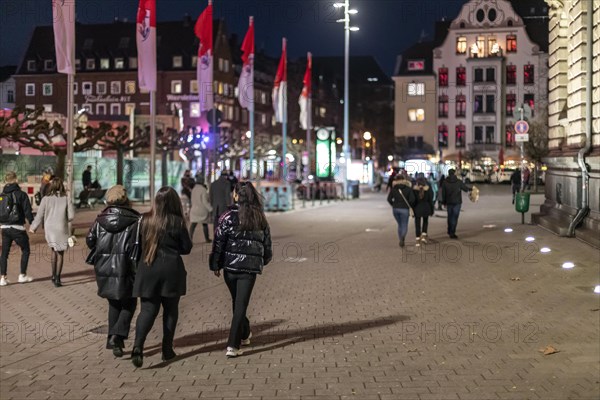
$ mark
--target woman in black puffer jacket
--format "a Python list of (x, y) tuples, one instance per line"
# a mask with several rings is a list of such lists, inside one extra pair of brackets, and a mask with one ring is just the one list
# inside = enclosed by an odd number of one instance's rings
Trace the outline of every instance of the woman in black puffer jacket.
[(212, 252), (209, 259), (210, 268), (216, 276), (220, 277), (220, 270), (224, 269), (224, 278), (232, 297), (233, 309), (233, 315), (226, 352), (227, 357), (236, 357), (242, 354), (241, 345), (249, 345), (251, 336), (250, 325), (246, 313), (250, 298), (256, 279), (256, 275), (262, 273), (262, 268), (272, 260), (272, 245), (269, 226), (263, 211), (262, 199), (250, 182), (242, 182), (235, 185), (233, 197), (235, 204), (219, 220), (215, 233)]
[(119, 357), (123, 355), (124, 340), (128, 338), (131, 323), (137, 304), (136, 298), (132, 297), (132, 291), (135, 275), (135, 263), (131, 261), (129, 255), (134, 244), (140, 216), (138, 212), (130, 208), (129, 202), (125, 188), (119, 184), (108, 190), (106, 197), (108, 206), (97, 218), (87, 236), (86, 241), (89, 248), (95, 252), (94, 265), (99, 296), (107, 299), (109, 304), (108, 321), (109, 328), (107, 348), (112, 349), (115, 356)]

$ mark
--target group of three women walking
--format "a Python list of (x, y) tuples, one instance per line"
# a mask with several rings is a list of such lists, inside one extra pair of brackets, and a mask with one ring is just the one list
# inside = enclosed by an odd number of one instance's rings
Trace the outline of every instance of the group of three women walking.
[[(117, 358), (123, 356), (124, 342), (128, 337), (131, 323), (139, 297), (141, 305), (136, 323), (135, 338), (131, 354), (132, 363), (139, 369), (143, 364), (145, 342), (162, 305), (163, 319), (162, 359), (166, 361), (176, 357), (173, 346), (179, 311), (180, 297), (186, 294), (186, 270), (181, 256), (191, 253), (192, 243), (179, 196), (173, 188), (163, 187), (157, 193), (152, 210), (148, 214), (141, 215), (130, 207), (125, 188), (116, 185), (107, 192), (108, 207), (98, 216), (87, 237), (87, 243), (91, 250), (88, 262), (94, 265), (98, 287), (98, 295), (108, 300), (108, 317), (109, 327), (107, 346)], [(232, 296), (233, 314), (226, 354), (229, 358), (241, 355), (241, 345), (250, 343), (251, 332), (246, 312), (256, 277), (273, 256), (269, 226), (263, 211), (261, 197), (251, 183), (237, 183), (234, 192), (234, 205), (220, 218), (215, 234), (209, 266), (216, 276), (220, 276), (223, 269), (225, 282)]]

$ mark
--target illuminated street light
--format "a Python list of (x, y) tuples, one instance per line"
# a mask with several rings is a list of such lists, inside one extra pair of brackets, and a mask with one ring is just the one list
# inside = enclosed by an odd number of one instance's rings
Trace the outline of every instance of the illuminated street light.
[(366, 131), (368, 132), (364, 132), (363, 137), (366, 140), (371, 140), (372, 136), (370, 132)]
[(251, 131), (249, 130), (248, 130), (245, 135), (246, 135), (247, 138), (250, 139), (252, 135)]
[(388, 156), (388, 161), (390, 161), (390, 162), (394, 160), (394, 157), (391, 155)]

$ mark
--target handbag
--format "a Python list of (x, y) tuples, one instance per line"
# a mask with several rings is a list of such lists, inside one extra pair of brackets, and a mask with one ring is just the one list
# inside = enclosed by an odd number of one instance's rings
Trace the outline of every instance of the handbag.
[(409, 209), (409, 213), (410, 217), (414, 217), (414, 211), (410, 204), (405, 197), (400, 187), (398, 190), (408, 207)]
[(137, 224), (135, 237), (135, 241), (129, 253), (129, 259), (134, 262), (136, 263), (140, 260), (141, 256), (141, 244), (140, 229), (143, 217), (140, 216), (140, 217)]

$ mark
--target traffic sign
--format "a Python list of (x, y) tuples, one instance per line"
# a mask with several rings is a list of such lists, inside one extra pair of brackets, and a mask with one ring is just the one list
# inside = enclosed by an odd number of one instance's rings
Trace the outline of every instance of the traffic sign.
[(523, 120), (520, 120), (516, 122), (514, 126), (515, 132), (518, 134), (527, 134), (529, 130), (529, 126), (528, 122)]
[(529, 134), (525, 133), (526, 134), (516, 134), (515, 137), (515, 141), (518, 142), (528, 142), (529, 140)]

